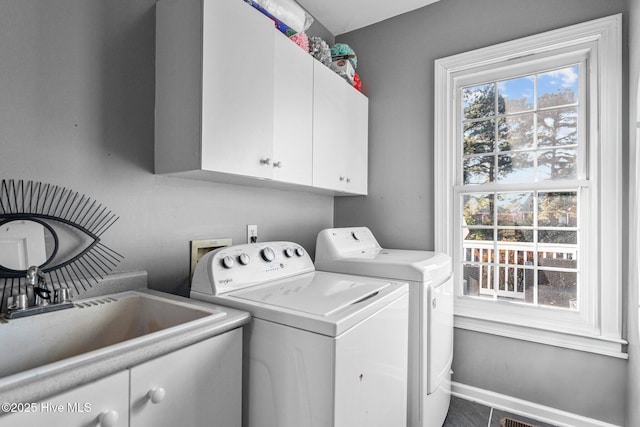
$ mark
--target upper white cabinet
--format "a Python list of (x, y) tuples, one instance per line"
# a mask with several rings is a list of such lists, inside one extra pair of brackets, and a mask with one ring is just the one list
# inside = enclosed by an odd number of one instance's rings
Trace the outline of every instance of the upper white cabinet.
[(272, 155), (274, 92), (274, 64), (273, 25), (241, 1), (225, 0), (207, 0), (203, 3), (202, 50), (202, 108), (201, 129), (202, 169), (252, 176), (270, 178), (272, 168), (267, 161)]
[(274, 179), (281, 181), (312, 186), (312, 116), (313, 94), (313, 76), (314, 58), (303, 50), (281, 33), (276, 31), (275, 35), (274, 116), (274, 132), (273, 153)]
[[(241, 0), (159, 0), (156, 6), (156, 79), (155, 172), (193, 178), (245, 184), (268, 185), (304, 190), (319, 190), (343, 195), (366, 194), (367, 124), (367, 99), (356, 90), (275, 29), (272, 21)], [(343, 178), (343, 182), (334, 183), (335, 176)]]
[(339, 76), (319, 62), (315, 61), (314, 74), (313, 140), (313, 182), (316, 187), (356, 194), (367, 194), (368, 144), (368, 99), (352, 87)]
[(158, 1), (156, 8), (156, 100), (155, 165), (156, 173), (168, 173), (201, 170), (270, 178), (273, 168), (266, 163), (272, 157), (274, 90), (274, 31), (272, 22), (264, 18), (241, 0), (182, 0), (178, 1)]

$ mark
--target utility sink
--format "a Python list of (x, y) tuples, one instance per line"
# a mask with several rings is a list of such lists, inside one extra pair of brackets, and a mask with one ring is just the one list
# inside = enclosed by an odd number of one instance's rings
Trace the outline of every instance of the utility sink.
[(196, 327), (215, 322), (226, 316), (225, 312), (163, 297), (134, 291), (74, 302), (74, 308), (17, 319), (12, 319), (0, 324), (0, 340), (5, 351), (0, 360), (0, 385), (12, 375), (25, 376), (38, 376), (57, 369), (70, 369), (91, 359), (103, 359), (110, 354), (117, 354), (165, 339), (169, 339)]

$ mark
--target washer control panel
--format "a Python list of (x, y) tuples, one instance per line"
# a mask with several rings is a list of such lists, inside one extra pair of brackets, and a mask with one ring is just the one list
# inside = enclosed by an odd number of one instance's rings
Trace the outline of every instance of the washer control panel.
[(195, 267), (191, 291), (214, 295), (237, 290), (273, 280), (315, 271), (312, 260), (303, 247), (295, 243), (289, 242), (264, 242), (219, 248), (203, 256)]

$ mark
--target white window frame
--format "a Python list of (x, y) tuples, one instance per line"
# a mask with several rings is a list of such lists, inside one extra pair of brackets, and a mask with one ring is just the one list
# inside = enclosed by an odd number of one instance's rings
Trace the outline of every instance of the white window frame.
[[(435, 207), (435, 250), (450, 254), (454, 260), (455, 288), (455, 327), (625, 358), (625, 342), (622, 338), (622, 229), (622, 166), (621, 149), (622, 99), (621, 14), (619, 14), (552, 31), (440, 59), (435, 62), (435, 160), (434, 165)], [(580, 311), (536, 307), (463, 296), (462, 288), (461, 259), (459, 184), (460, 129), (459, 88), (479, 77), (497, 71), (490, 80), (499, 80), (505, 72), (532, 64), (549, 64), (551, 69), (557, 59), (583, 57), (588, 68), (589, 90), (586, 99), (586, 126), (588, 149), (585, 158), (588, 176), (578, 176), (581, 198), (581, 208), (597, 213), (586, 226), (593, 237), (583, 262), (579, 274), (593, 279), (581, 281)]]

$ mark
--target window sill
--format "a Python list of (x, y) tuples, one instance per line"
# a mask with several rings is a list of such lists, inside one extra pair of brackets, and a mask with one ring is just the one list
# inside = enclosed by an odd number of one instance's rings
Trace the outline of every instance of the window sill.
[(461, 329), (490, 334), (521, 340), (592, 353), (623, 359), (628, 359), (628, 355), (625, 350), (627, 342), (621, 339), (614, 339), (553, 331), (520, 325), (507, 324), (502, 322), (459, 315), (455, 315), (454, 327)]

